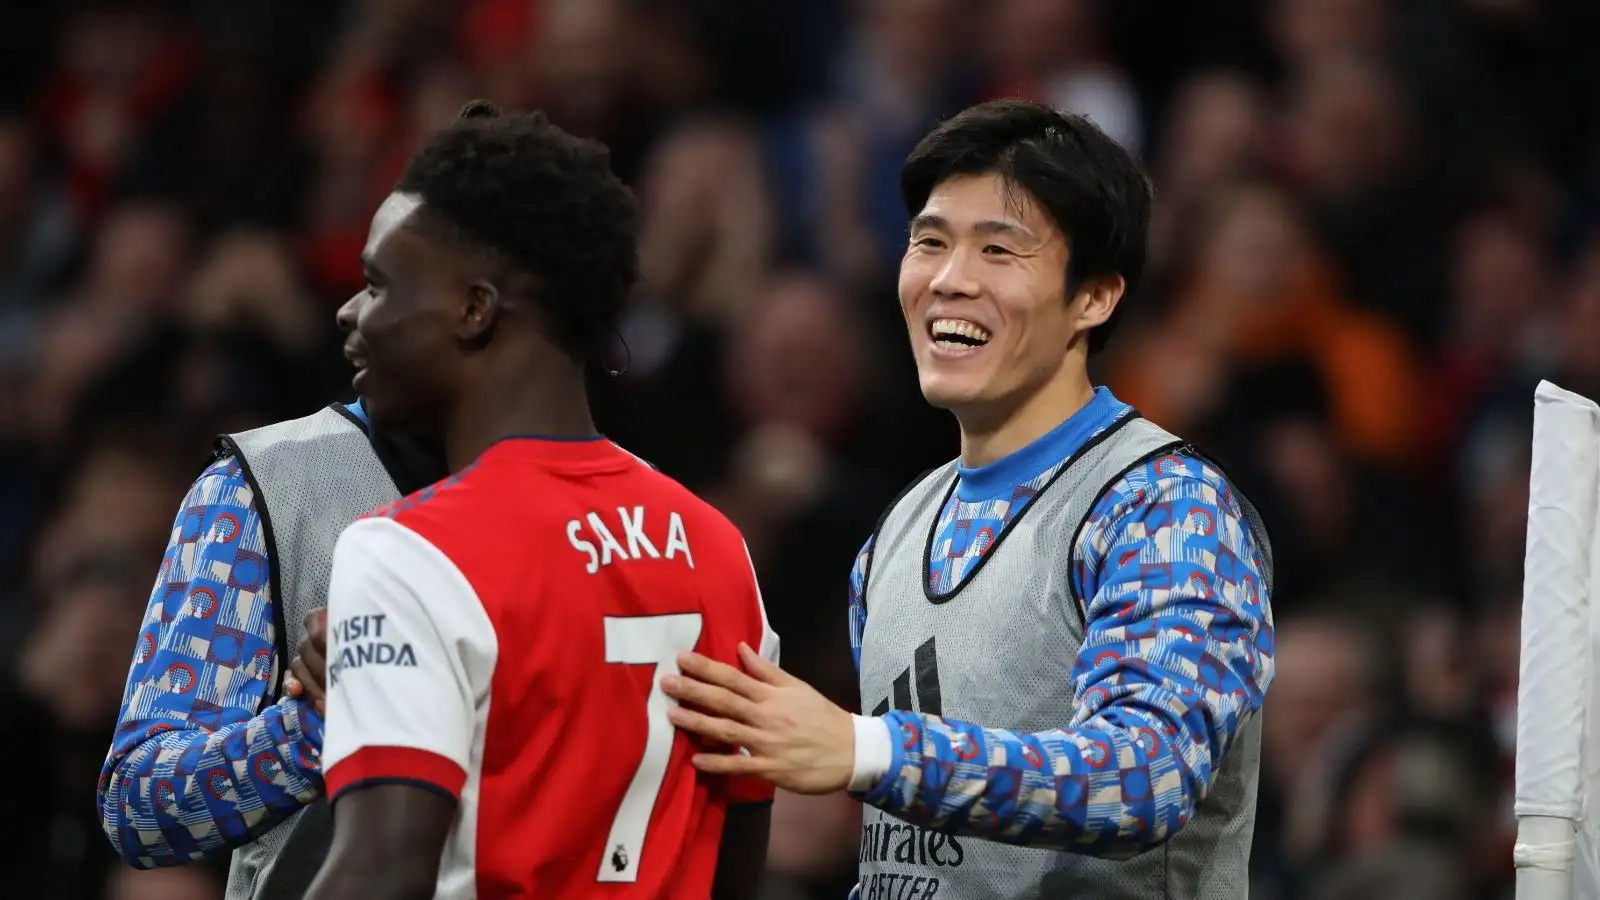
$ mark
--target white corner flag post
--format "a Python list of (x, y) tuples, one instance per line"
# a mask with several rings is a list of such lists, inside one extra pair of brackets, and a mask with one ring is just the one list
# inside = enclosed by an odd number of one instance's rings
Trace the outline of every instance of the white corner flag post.
[(1516, 841), (1514, 851), (1517, 900), (1600, 900), (1600, 859), (1596, 858), (1599, 830), (1588, 821), (1600, 814), (1600, 762), (1595, 728), (1600, 718), (1591, 711), (1599, 620), (1590, 611), (1597, 582), (1597, 511), (1600, 507), (1600, 407), (1590, 400), (1542, 381), (1536, 390), (1521, 632), (1515, 777)]

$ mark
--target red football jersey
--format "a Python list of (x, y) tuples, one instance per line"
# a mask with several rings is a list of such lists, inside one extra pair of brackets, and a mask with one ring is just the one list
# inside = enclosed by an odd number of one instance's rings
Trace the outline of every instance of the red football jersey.
[(337, 543), (329, 599), (328, 709), (323, 760), (331, 799), (375, 780), (410, 782), (458, 798), (460, 814), (443, 853), (437, 898), (705, 898), (710, 891), (727, 803), (771, 799), (770, 785), (704, 776), (691, 766), (692, 740), (671, 726), (659, 680), (678, 671), (675, 655), (689, 649), (732, 663), (741, 640), (776, 661), (777, 650), (742, 537), (728, 520), (686, 489), (607, 440), (561, 441), (528, 438), (501, 441), (461, 474), (351, 524)]

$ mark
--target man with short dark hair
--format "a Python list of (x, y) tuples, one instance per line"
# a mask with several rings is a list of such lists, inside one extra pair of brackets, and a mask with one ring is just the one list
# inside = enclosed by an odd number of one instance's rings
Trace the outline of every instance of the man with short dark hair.
[(754, 644), (773, 662), (778, 653), (742, 537), (723, 515), (594, 430), (584, 372), (612, 334), (637, 273), (632, 195), (612, 173), (605, 148), (565, 133), (538, 114), (506, 115), (479, 102), (416, 154), (374, 220), (374, 240), (363, 258), (369, 287), (339, 312), (359, 387), (373, 422), (406, 421), (442, 434), (451, 478), (358, 519), (339, 537), (329, 582), (326, 672), (318, 672), (309, 641), (294, 669), (298, 692), (328, 708), (323, 764), (335, 827), (332, 849), (307, 898), (628, 898), (752, 897), (765, 854), (770, 783), (702, 775), (691, 764), (691, 740), (671, 727), (660, 679), (676, 671), (676, 653), (693, 649), (731, 661), (740, 643)]
[(743, 671), (689, 654), (664, 688), (686, 705), (671, 714), (679, 726), (747, 752), (699, 756), (703, 771), (762, 776), (787, 789), (811, 794), (849, 789), (867, 804), (860, 853), (861, 898), (1053, 898), (1227, 900), (1244, 897), (1255, 808), (1262, 702), (1273, 672), (1270, 547), (1257, 515), (1216, 465), (1088, 380), (1087, 361), (1104, 343), (1143, 267), (1152, 190), (1137, 162), (1089, 121), (1038, 104), (1005, 99), (969, 108), (926, 135), (906, 161), (900, 184), (911, 226), (898, 289), (924, 396), (956, 416), (961, 434), (960, 458), (917, 479), (885, 512), (850, 574), (850, 630), (866, 716), (850, 716), (803, 683), (744, 649)]

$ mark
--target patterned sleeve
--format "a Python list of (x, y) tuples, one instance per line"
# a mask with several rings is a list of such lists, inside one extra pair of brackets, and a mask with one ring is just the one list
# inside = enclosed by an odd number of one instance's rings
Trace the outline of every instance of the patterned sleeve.
[(849, 604), (848, 609), (850, 646), (856, 670), (860, 673), (862, 641), (867, 618), (867, 613), (864, 600), (865, 579), (872, 546), (873, 538), (869, 537), (857, 555), (851, 569), (849, 579)]
[(1025, 735), (937, 717), (894, 711), (885, 717), (895, 741), (890, 770), (863, 800), (918, 825), (1010, 843), (1055, 848), (1110, 858), (1127, 858), (1165, 841), (1183, 827), (1212, 785), (1221, 761), (1244, 724), (1260, 708), (1273, 673), (1273, 631), (1259, 548), (1220, 472), (1198, 460), (1170, 455), (1129, 472), (1097, 505), (1081, 538), (1074, 581), (1088, 600), (1086, 638), (1072, 670), (1076, 717), (1060, 729)]
[(247, 843), (320, 794), (322, 782), (318, 764), (323, 726), (313, 707), (289, 698), (258, 712), (277, 671), (265, 542), (250, 488), (235, 460), (216, 461), (194, 482), (178, 514), (141, 627), (113, 741), (100, 778), (98, 793), (103, 829), (124, 860), (136, 868), (183, 864)]

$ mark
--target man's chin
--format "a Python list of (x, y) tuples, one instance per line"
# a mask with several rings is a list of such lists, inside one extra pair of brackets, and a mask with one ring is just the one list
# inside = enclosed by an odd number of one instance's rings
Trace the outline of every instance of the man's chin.
[(980, 385), (961, 383), (953, 379), (936, 376), (921, 379), (921, 387), (924, 398), (933, 407), (953, 412), (982, 400), (982, 390)]

